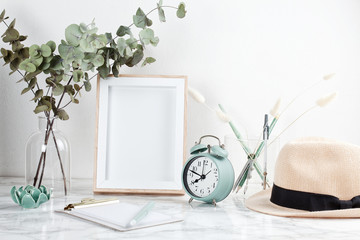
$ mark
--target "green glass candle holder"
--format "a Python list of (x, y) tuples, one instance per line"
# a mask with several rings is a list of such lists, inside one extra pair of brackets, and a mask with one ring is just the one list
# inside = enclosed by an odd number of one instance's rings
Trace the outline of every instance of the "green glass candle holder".
[(24, 208), (36, 208), (40, 206), (43, 203), (47, 202), (50, 198), (51, 193), (45, 186), (41, 185), (39, 189), (30, 185), (27, 185), (24, 189), (22, 185), (18, 190), (14, 185), (12, 188), (10, 192), (11, 197), (15, 203), (23, 207)]

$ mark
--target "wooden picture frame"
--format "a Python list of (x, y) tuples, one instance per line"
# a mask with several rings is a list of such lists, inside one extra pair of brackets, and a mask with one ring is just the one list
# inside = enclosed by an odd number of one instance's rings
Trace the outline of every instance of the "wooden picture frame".
[(94, 182), (93, 189), (94, 193), (156, 194), (165, 195), (184, 195), (181, 180), (181, 173), (185, 158), (187, 83), (187, 76), (141, 75), (120, 75), (116, 78), (111, 75), (105, 81), (98, 76), (97, 85), (97, 115), (94, 176)]

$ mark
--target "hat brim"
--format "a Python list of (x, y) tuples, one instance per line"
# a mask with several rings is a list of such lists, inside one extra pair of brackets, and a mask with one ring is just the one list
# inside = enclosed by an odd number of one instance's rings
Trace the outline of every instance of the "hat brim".
[(245, 203), (246, 207), (252, 210), (262, 213), (277, 216), (287, 217), (306, 218), (360, 218), (360, 208), (345, 209), (341, 210), (319, 211), (315, 211), (313, 212), (295, 209), (288, 208), (279, 206), (275, 204), (270, 201), (271, 191), (273, 189), (267, 189), (267, 190), (259, 192), (246, 199)]

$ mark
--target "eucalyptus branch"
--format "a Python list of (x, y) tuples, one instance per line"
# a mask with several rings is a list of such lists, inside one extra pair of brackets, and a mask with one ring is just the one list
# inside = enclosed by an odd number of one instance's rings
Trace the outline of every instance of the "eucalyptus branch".
[[(160, 8), (172, 8), (177, 10), (179, 9), (178, 7), (168, 6), (159, 6), (161, 7), (157, 7), (151, 10), (146, 14), (144, 15), (147, 17), (149, 15), (156, 10), (158, 10)], [(127, 27), (130, 28), (135, 24), (134, 22)], [(120, 36), (116, 36), (111, 40), (114, 40)], [(143, 20), (139, 22), (141, 23), (143, 22), (147, 19), (146, 18)]]
[[(31, 91), (34, 95), (33, 101), (37, 104), (34, 110), (35, 114), (43, 112), (47, 120), (47, 124), (42, 150), (34, 178), (34, 185), (40, 186), (44, 176), (46, 162), (47, 148), (51, 133), (54, 141), (63, 177), (65, 194), (66, 190), (66, 181), (60, 153), (53, 129), (54, 119), (50, 118), (52, 109), (54, 117), (58, 116), (62, 121), (70, 118), (63, 108), (67, 107), (72, 101), (78, 103), (77, 97), (83, 87), (87, 91), (91, 90), (90, 82), (96, 75), (88, 79), (87, 71), (96, 71), (104, 80), (112, 71), (113, 75), (118, 76), (120, 67), (124, 65), (132, 67), (138, 64), (144, 57), (145, 45), (151, 44), (156, 47), (160, 39), (154, 36), (154, 31), (148, 27), (153, 23), (147, 16), (158, 9), (160, 21), (165, 22), (164, 8), (170, 8), (177, 9), (176, 15), (180, 18), (186, 17), (185, 3), (180, 3), (178, 8), (171, 6), (162, 6), (162, 0), (160, 1), (157, 6), (146, 14), (139, 8), (129, 28), (134, 25), (142, 29), (139, 34), (139, 39), (134, 39), (130, 30), (123, 26), (118, 29), (125, 28), (125, 34), (130, 35), (131, 40), (123, 39), (117, 43), (111, 42), (110, 47), (106, 47), (109, 43), (109, 34), (97, 34), (97, 29), (93, 23), (87, 25), (83, 23), (69, 25), (65, 30), (65, 38), (58, 46), (52, 41), (40, 45), (34, 44), (26, 48), (22, 42), (26, 40), (27, 36), (21, 35), (15, 27), (15, 19), (10, 24), (6, 24), (5, 10), (0, 13), (0, 23), (3, 22), (7, 28), (2, 37), (3, 43), (8, 43), (13, 47), (9, 50), (2, 48), (1, 53), (5, 63), (10, 65), (13, 74), (16, 70), (23, 78), (17, 82), (24, 81), (29, 85), (22, 90), (21, 94)], [(41, 89), (36, 77), (41, 73), (49, 75), (46, 79), (47, 86)], [(70, 94), (71, 100), (60, 108), (66, 93)], [(154, 58), (146, 57), (141, 66), (155, 62)], [(64, 86), (61, 81), (67, 76), (71, 76)], [(53, 95), (61, 97), (55, 99)], [(58, 54), (54, 53), (57, 48)], [(20, 70), (25, 71), (24, 75)]]
[[(151, 10), (146, 14), (145, 15), (146, 17), (156, 10), (158, 10), (160, 7), (157, 7)], [(168, 8), (179, 9), (177, 7), (169, 6), (161, 6), (162, 9), (163, 8)], [(132, 27), (134, 24), (135, 23), (133, 23), (129, 25), (128, 28)]]
[[(80, 90), (77, 90), (73, 97), (76, 98), (77, 95), (84, 86), (86, 84), (83, 83), (79, 89)], [(72, 103), (72, 100), (70, 100), (70, 101), (60, 108), (58, 109), (63, 109), (68, 106), (68, 105)]]

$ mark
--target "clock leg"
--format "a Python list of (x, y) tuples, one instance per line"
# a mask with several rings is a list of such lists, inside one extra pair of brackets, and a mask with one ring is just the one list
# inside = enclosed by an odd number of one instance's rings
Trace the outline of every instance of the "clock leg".
[(216, 208), (216, 203), (215, 199), (213, 199), (212, 203)]
[(190, 198), (188, 201), (189, 205), (193, 200), (193, 198)]

